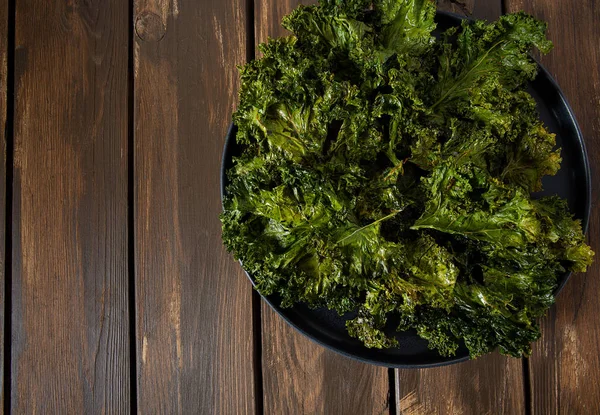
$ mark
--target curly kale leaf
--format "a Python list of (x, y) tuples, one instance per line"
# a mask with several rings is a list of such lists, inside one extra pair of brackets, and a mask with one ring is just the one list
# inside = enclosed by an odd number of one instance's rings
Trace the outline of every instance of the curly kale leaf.
[(412, 228), (416, 230), (428, 228), (453, 234), (458, 234), (474, 240), (487, 242), (507, 247), (519, 247), (536, 240), (540, 233), (540, 223), (535, 213), (532, 201), (520, 188), (510, 188), (476, 168), (463, 168), (459, 170), (449, 163), (442, 163), (423, 181), (423, 186), (429, 194), (425, 212), (414, 224)]
[(521, 86), (525, 80), (534, 78), (537, 73), (537, 65), (527, 54), (534, 46), (544, 53), (549, 52), (553, 44), (545, 38), (546, 24), (523, 13), (503, 15), (498, 21), (487, 25), (484, 21), (469, 22), (465, 20), (455, 42), (450, 44), (448, 39), (455, 34), (455, 28), (446, 34), (446, 42), (441, 45), (441, 53), (439, 58), (438, 81), (435, 87), (433, 97), (435, 101), (431, 107), (438, 108), (448, 102), (455, 100), (468, 100), (471, 95), (476, 94), (480, 90), (484, 91), (497, 81), (510, 88)]

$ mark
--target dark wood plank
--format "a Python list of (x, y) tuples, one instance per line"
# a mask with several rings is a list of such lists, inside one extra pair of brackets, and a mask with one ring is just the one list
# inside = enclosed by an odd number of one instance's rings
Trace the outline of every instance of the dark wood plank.
[(14, 200), (13, 235), (11, 405), (14, 413), (124, 413), (130, 408), (129, 348), (127, 274), (127, 151), (128, 7), (125, 1), (113, 0), (77, 2), (18, 0), (16, 4)]
[[(599, 414), (600, 409), (600, 361), (598, 354), (600, 347), (600, 303), (597, 296), (600, 291), (600, 257), (586, 274), (574, 274), (558, 297), (555, 305), (541, 323), (542, 339), (534, 345), (533, 356), (529, 359), (531, 378), (532, 414)], [(584, 135), (591, 165), (593, 181), (592, 200), (598, 200), (600, 193), (600, 184), (598, 180), (600, 156), (600, 96), (600, 4), (594, 0), (582, 0), (575, 3), (540, 0), (507, 0), (508, 11), (523, 10), (548, 22), (549, 36), (556, 46), (552, 52), (541, 59), (543, 65), (548, 68), (558, 82), (571, 105)], [(588, 235), (591, 248), (600, 255), (600, 205), (594, 202)]]
[(361, 363), (342, 356), (330, 351), (306, 338), (291, 327), (264, 303), (262, 308), (263, 346), (264, 407), (266, 414), (362, 414), (381, 414), (388, 413), (389, 404), (388, 400), (389, 384), (387, 369)]
[[(476, 360), (455, 365), (432, 369), (420, 370), (396, 370), (396, 393), (398, 413), (405, 415), (437, 413), (468, 414), (525, 414), (525, 400), (522, 365), (522, 360), (501, 356), (497, 352)], [(444, 1), (439, 3), (439, 9), (491, 20), (501, 15), (501, 0), (471, 0), (463, 2), (464, 7), (457, 7), (454, 2)]]
[(183, 0), (177, 1), (137, 0), (134, 9), (135, 37), (134, 67), (135, 71), (135, 250), (137, 317), (138, 406), (140, 413), (201, 413), (234, 414), (253, 413), (253, 350), (251, 288), (244, 274), (222, 247), (218, 215), (221, 211), (218, 175), (223, 142), (237, 97), (238, 77), (236, 66), (246, 61), (246, 2), (234, 0)]
[(8, 73), (7, 69), (8, 61), (8, 2), (5, 1), (0, 4), (0, 409), (0, 413), (4, 409), (4, 353), (5, 319), (5, 267), (6, 209), (6, 161), (8, 140), (13, 138), (6, 135), (7, 106), (7, 89)]
[(442, 414), (502, 414), (511, 415), (526, 414), (521, 360), (508, 358), (495, 353), (475, 360), (445, 367), (417, 370), (396, 370), (397, 412), (403, 415)]
[[(363, 364), (341, 356), (314, 343), (295, 331), (263, 302), (262, 313), (262, 342), (264, 405), (266, 414), (294, 414), (307, 413), (330, 414), (381, 414), (387, 412), (389, 385), (387, 369)], [(286, 34), (280, 25), (281, 18), (292, 10), (299, 4), (309, 4), (315, 1), (279, 0), (258, 0), (255, 6), (255, 22), (257, 42), (265, 42), (268, 36), (276, 37)]]

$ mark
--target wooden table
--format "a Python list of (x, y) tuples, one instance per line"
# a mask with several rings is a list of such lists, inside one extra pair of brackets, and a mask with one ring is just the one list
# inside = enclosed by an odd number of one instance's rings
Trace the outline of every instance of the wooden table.
[[(543, 336), (529, 359), (510, 359), (496, 353), (471, 362), (427, 370), (394, 370), (362, 364), (331, 352), (299, 335), (260, 301), (237, 263), (225, 252), (220, 240), (219, 166), (222, 147), (239, 85), (237, 65), (255, 57), (257, 43), (282, 34), (279, 19), (299, 3), (295, 0), (83, 0), (1, 0), (0, 5), (0, 114), (2, 149), (0, 153), (0, 267), (5, 283), (1, 285), (2, 402), (5, 413), (76, 413), (353, 414), (600, 414), (600, 259), (586, 275), (574, 275), (542, 323)], [(574, 109), (586, 139), (593, 173), (598, 175), (600, 147), (600, 3), (595, 0), (466, 0), (463, 8), (446, 2), (439, 6), (487, 18), (522, 9), (548, 22), (555, 50), (542, 60), (562, 87)], [(589, 234), (592, 247), (600, 253), (599, 224), (600, 204), (593, 207)], [(594, 201), (600, 194), (600, 180), (593, 181)]]

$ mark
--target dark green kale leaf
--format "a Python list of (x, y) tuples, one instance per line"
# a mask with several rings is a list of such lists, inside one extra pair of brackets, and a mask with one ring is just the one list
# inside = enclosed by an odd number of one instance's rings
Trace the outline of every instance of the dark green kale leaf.
[(423, 188), (429, 194), (425, 212), (414, 224), (412, 228), (416, 230), (428, 228), (453, 234), (458, 234), (470, 239), (496, 244), (505, 247), (521, 247), (528, 243), (535, 242), (540, 236), (540, 222), (535, 213), (533, 202), (519, 187), (511, 187), (490, 176), (472, 165), (464, 165), (457, 168), (455, 158), (454, 163), (445, 162), (437, 166), (428, 177), (423, 179)]
[(436, 10), (433, 2), (426, 0), (403, 1), (391, 0), (375, 0), (374, 9), (380, 20), (381, 26), (379, 40), (384, 50), (384, 57), (396, 53), (421, 54), (429, 50), (434, 41), (432, 33), (436, 26), (433, 20)]
[(572, 217), (565, 201), (555, 196), (533, 200), (530, 193), (541, 189), (543, 176), (556, 174), (562, 161), (553, 136), (539, 119), (534, 99), (525, 91), (527, 81), (534, 78), (538, 67), (528, 54), (533, 47), (545, 53), (552, 46), (545, 36), (545, 24), (522, 13), (507, 15), (492, 23), (465, 21), (461, 27), (451, 29), (438, 40), (433, 36), (435, 7), (433, 0), (322, 0), (318, 6), (300, 6), (282, 22), (293, 34), (259, 46), (263, 56), (241, 68), (240, 103), (232, 119), (238, 128), (237, 141), (242, 150), (227, 173), (228, 181), (221, 218), (223, 243), (243, 264), (261, 295), (277, 295), (284, 308), (300, 303), (357, 315), (347, 322), (348, 333), (372, 348), (397, 347), (394, 331), (414, 330), (442, 355), (452, 355), (464, 343), (473, 358), (497, 349), (511, 356), (528, 356), (531, 342), (541, 336), (537, 322), (553, 302), (558, 279), (568, 271), (585, 272), (595, 255), (586, 243), (580, 222)]
[(483, 21), (470, 22), (464, 21), (460, 32), (457, 36), (456, 42), (450, 43), (449, 38), (456, 33), (455, 28), (445, 35), (446, 39), (441, 46), (441, 53), (439, 59), (438, 81), (434, 89), (433, 99), (435, 100), (432, 107), (436, 108), (454, 100), (468, 100), (473, 94), (484, 93), (496, 83), (500, 82), (510, 89), (522, 86), (526, 80), (534, 78), (537, 73), (537, 65), (527, 54), (533, 46), (545, 53), (549, 52), (553, 44), (545, 38), (546, 24), (523, 13), (503, 15), (498, 21), (488, 24)]

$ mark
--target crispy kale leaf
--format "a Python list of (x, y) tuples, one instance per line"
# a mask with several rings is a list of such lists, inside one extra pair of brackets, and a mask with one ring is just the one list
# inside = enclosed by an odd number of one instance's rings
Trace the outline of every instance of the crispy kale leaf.
[[(439, 60), (438, 79), (434, 89), (435, 102), (432, 107), (437, 108), (451, 100), (467, 100), (475, 92), (483, 92), (498, 82), (510, 89), (521, 86), (525, 80), (534, 78), (537, 72), (537, 66), (528, 55), (530, 49), (535, 46), (543, 53), (548, 53), (553, 45), (545, 38), (546, 24), (522, 13), (503, 15), (498, 21), (488, 24), (483, 21), (471, 22), (465, 20), (454, 44), (449, 43), (449, 38), (455, 35), (456, 30), (452, 29), (446, 34)], [(474, 87), (478, 89), (483, 91), (474, 91)]]
[(229, 172), (222, 219), (224, 244), (243, 263), (262, 295), (277, 295), (285, 308), (302, 301), (312, 307), (325, 307), (344, 313), (354, 310), (356, 317), (347, 321), (348, 332), (369, 347), (383, 348), (397, 346), (393, 331), (413, 329), (442, 355), (452, 355), (463, 342), (474, 358), (495, 349), (512, 356), (528, 355), (531, 342), (540, 336), (537, 320), (553, 302), (558, 279), (567, 271), (585, 272), (594, 255), (585, 243), (580, 222), (572, 218), (565, 201), (555, 197), (533, 200), (530, 193), (542, 189), (542, 177), (557, 173), (561, 159), (553, 136), (540, 121), (533, 98), (525, 90), (527, 82), (535, 77), (538, 65), (527, 54), (534, 47), (545, 53), (551, 48), (542, 23), (522, 13), (507, 15), (492, 23), (466, 21), (437, 39), (433, 36), (435, 7), (432, 0), (322, 0), (318, 6), (300, 6), (282, 22), (293, 34), (261, 45), (262, 58), (241, 67), (240, 103), (233, 119), (238, 128), (237, 142), (243, 149)]

